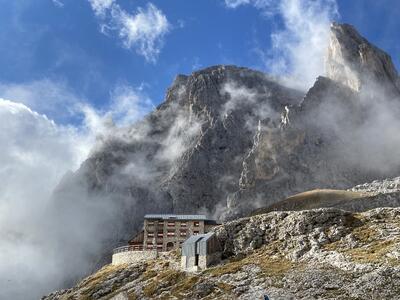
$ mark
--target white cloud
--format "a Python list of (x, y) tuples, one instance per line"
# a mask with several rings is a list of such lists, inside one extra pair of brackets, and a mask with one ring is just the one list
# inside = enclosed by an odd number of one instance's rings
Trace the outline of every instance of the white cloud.
[(329, 39), (329, 26), (332, 20), (338, 16), (338, 12), (337, 5), (335, 0), (281, 0), (277, 1), (259, 0), (225, 0), (226, 7), (235, 8), (241, 5), (252, 5), (262, 10), (263, 14), (278, 16), (283, 20), (283, 29), (271, 33), (272, 50), (266, 50), (257, 48), (256, 51), (264, 61), (267, 71), (275, 75), (283, 76), (287, 84), (294, 87), (304, 89), (309, 88), (314, 82), (317, 76), (324, 75), (324, 59)]
[(59, 0), (52, 0), (53, 4), (58, 7), (62, 8), (64, 5), (64, 3)]
[(280, 2), (281, 0), (225, 0), (225, 3), (226, 7), (231, 9), (235, 9), (241, 6), (247, 5), (251, 5), (260, 10), (264, 16), (268, 16), (269, 17), (274, 15), (279, 12), (279, 8)]
[[(0, 97), (5, 94), (11, 99), (21, 98), (25, 104), (0, 98), (0, 233), (0, 290), (0, 299), (26, 299), (31, 297), (37, 299), (42, 295), (58, 288), (72, 271), (79, 272), (88, 267), (84, 251), (78, 252), (74, 261), (68, 263), (70, 270), (66, 271), (65, 260), (69, 250), (65, 250), (68, 245), (85, 244), (90, 252), (98, 246), (92, 237), (99, 227), (95, 220), (103, 220), (111, 215), (113, 211), (112, 207), (97, 206), (89, 209), (103, 216), (91, 218), (87, 215), (77, 215), (90, 204), (82, 200), (72, 211), (54, 211), (49, 200), (54, 189), (66, 172), (76, 170), (95, 145), (96, 139), (112, 132), (116, 137), (125, 130), (119, 128), (136, 122), (153, 107), (151, 101), (145, 94), (142, 87), (134, 88), (127, 85), (119, 85), (112, 91), (109, 105), (103, 109), (93, 107), (69, 91), (67, 87), (48, 80), (44, 80), (31, 83), (0, 85)], [(29, 107), (30, 104), (39, 109), (45, 109), (47, 104), (53, 108), (49, 110), (55, 117), (71, 105), (71, 114), (79, 114), (81, 122), (68, 125), (61, 125)], [(82, 226), (65, 233), (60, 220), (56, 218), (74, 219)], [(58, 237), (64, 232), (69, 240), (60, 250)], [(85, 197), (81, 192), (78, 197)], [(62, 100), (69, 101), (63, 104)]]
[(101, 140), (107, 137), (111, 134), (116, 137), (116, 135), (121, 134), (121, 138), (126, 132), (122, 130), (117, 130), (117, 128), (121, 128), (128, 127), (143, 118), (148, 113), (154, 109), (153, 101), (142, 91), (142, 86), (136, 88), (123, 84), (119, 84), (111, 92), (109, 105), (103, 109), (97, 109), (86, 103), (79, 104), (79, 111), (84, 115), (83, 124), (87, 131), (93, 136)]
[(272, 34), (272, 50), (267, 61), (267, 67), (272, 73), (286, 75), (288, 83), (292, 86), (299, 88), (309, 88), (314, 82), (317, 76), (325, 74), (324, 65), (324, 61), (329, 41), (330, 24), (333, 18), (338, 16), (337, 6), (335, 1), (331, 0), (304, 1), (296, 0), (285, 0), (281, 2), (280, 11), (284, 22), (285, 28)]
[(225, 5), (229, 8), (236, 8), (243, 5), (252, 5), (259, 9), (266, 9), (271, 10), (272, 6), (273, 8), (274, 2), (276, 5), (277, 1), (271, 0), (225, 0)]
[(132, 124), (140, 119), (155, 108), (150, 98), (145, 94), (141, 91), (142, 87), (134, 88), (128, 85), (119, 85), (111, 92), (111, 100), (110, 111), (112, 115), (114, 122), (119, 126), (126, 126)]
[(110, 9), (113, 4), (114, 4), (115, 0), (88, 0), (90, 3), (94, 12), (97, 16), (104, 16), (107, 10)]
[(155, 63), (162, 49), (165, 35), (169, 32), (171, 26), (163, 12), (152, 3), (148, 3), (146, 8), (138, 7), (135, 13), (131, 14), (124, 10), (115, 1), (107, 0), (89, 0), (92, 8), (101, 21), (101, 32), (105, 34), (116, 32), (122, 42), (124, 47), (128, 49), (134, 49), (136, 53), (142, 56), (149, 62)]
[(0, 262), (0, 299), (26, 299), (27, 295), (37, 298), (50, 287), (58, 285), (61, 275), (57, 268), (57, 261), (53, 255), (51, 248), (46, 249), (48, 242), (41, 226), (43, 218), (51, 218), (45, 214), (49, 197), (56, 185), (67, 171), (78, 167), (89, 151), (90, 143), (86, 136), (72, 127), (59, 126), (45, 116), (33, 111), (23, 104), (0, 98), (0, 145), (1, 149), (0, 162), (0, 236)]
[(16, 99), (30, 108), (45, 114), (50, 118), (65, 119), (76, 113), (75, 104), (84, 101), (78, 97), (69, 89), (65, 83), (59, 81), (55, 81), (47, 79), (42, 79), (34, 81), (22, 83), (0, 83), (0, 97), (7, 99)]

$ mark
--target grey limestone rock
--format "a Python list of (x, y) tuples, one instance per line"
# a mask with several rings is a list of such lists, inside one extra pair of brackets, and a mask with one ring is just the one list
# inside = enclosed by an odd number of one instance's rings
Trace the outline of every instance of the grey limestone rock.
[[(59, 222), (64, 224), (65, 232), (58, 234), (65, 248), (70, 244), (71, 262), (77, 256), (76, 251), (86, 251), (82, 256), (91, 258), (95, 267), (109, 261), (111, 248), (125, 244), (140, 227), (145, 213), (204, 213), (211, 217), (229, 219), (244, 216), (256, 208), (269, 205), (296, 193), (315, 188), (348, 188), (361, 183), (398, 175), (400, 167), (394, 163), (384, 172), (375, 166), (383, 164), (373, 159), (359, 159), (360, 153), (360, 143), (354, 143), (354, 129), (361, 126), (370, 112), (369, 107), (359, 100), (363, 97), (361, 88), (366, 81), (360, 74), (366, 74), (384, 88), (390, 87), (391, 95), (397, 93), (397, 75), (389, 56), (366, 41), (351, 26), (334, 24), (328, 62), (328, 77), (319, 77), (307, 93), (286, 87), (279, 81), (261, 72), (240, 67), (218, 65), (186, 75), (178, 75), (166, 94), (165, 100), (152, 112), (139, 122), (127, 128), (113, 128), (112, 134), (103, 137), (78, 171), (65, 177), (54, 192), (53, 204), (60, 213)], [(87, 240), (79, 249), (67, 241), (77, 232), (70, 230), (77, 224), (92, 228), (98, 235), (92, 237), (98, 244), (93, 245)], [(265, 236), (259, 235), (253, 240), (244, 235), (232, 244), (227, 244), (227, 250), (234, 252), (248, 248), (258, 248), (265, 240)], [(67, 264), (65, 272), (73, 274), (73, 265)], [(247, 236), (254, 235), (251, 228)]]

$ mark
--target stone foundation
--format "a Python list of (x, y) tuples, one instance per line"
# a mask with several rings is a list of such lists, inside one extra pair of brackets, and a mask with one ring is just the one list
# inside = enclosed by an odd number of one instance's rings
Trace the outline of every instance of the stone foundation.
[(158, 254), (157, 251), (150, 250), (148, 251), (129, 251), (121, 252), (113, 254), (112, 259), (112, 265), (126, 264), (130, 264), (135, 263), (141, 261), (153, 259), (157, 258)]

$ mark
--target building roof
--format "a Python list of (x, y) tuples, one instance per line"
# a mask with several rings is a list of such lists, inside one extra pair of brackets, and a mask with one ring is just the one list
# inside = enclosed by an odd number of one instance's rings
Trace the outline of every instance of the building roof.
[(204, 215), (187, 215), (167, 214), (147, 214), (143, 217), (146, 219), (154, 219), (173, 220), (207, 220), (207, 217)]
[(210, 238), (214, 236), (214, 232), (209, 232), (209, 233), (190, 236), (182, 245), (182, 255), (185, 256), (194, 256), (195, 254), (206, 255), (207, 255), (207, 243)]

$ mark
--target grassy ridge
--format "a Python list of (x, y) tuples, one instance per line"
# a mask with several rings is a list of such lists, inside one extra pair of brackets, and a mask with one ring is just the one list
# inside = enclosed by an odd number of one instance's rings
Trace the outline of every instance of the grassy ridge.
[(343, 190), (323, 189), (317, 189), (315, 190), (308, 191), (291, 196), (285, 199), (266, 207), (255, 210), (251, 215), (254, 215), (266, 213), (273, 211), (292, 210), (305, 210), (333, 206), (342, 202), (355, 199), (364, 198), (371, 195), (367, 193), (355, 192)]

